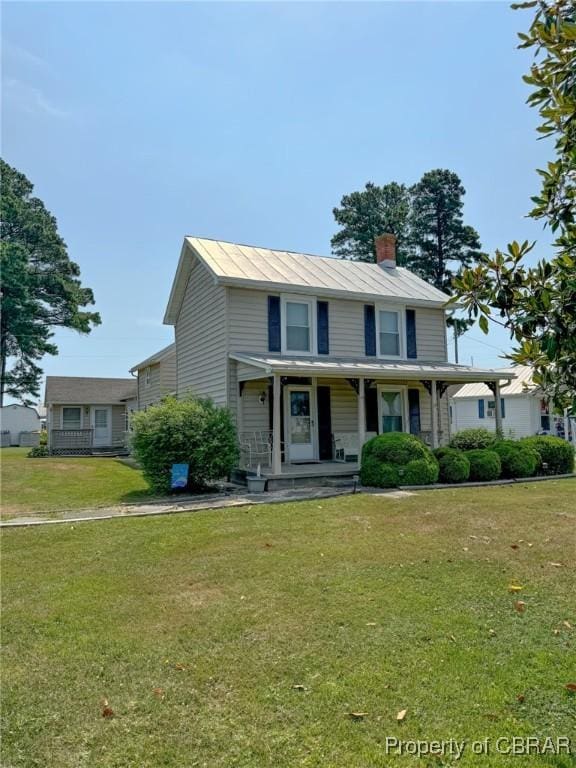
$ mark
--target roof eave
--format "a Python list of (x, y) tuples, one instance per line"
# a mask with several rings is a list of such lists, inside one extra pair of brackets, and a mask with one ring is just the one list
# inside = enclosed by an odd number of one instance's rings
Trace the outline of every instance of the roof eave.
[(300, 294), (319, 296), (331, 296), (342, 299), (360, 301), (379, 301), (385, 299), (401, 303), (406, 303), (412, 306), (422, 306), (438, 308), (445, 308), (448, 300), (438, 300), (424, 299), (411, 296), (401, 296), (385, 293), (373, 293), (355, 292), (344, 289), (339, 289), (309, 286), (304, 286), (297, 284), (254, 280), (249, 278), (228, 277), (216, 276), (218, 283), (232, 287), (250, 287), (256, 290), (262, 290), (282, 292), (292, 292)]

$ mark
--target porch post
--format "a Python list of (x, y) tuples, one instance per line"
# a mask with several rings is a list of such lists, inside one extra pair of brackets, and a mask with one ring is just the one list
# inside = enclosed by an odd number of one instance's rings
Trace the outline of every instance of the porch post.
[(272, 469), (274, 474), (281, 474), (281, 383), (280, 375), (274, 372), (273, 377), (273, 432)]
[(431, 398), (431, 425), (432, 429), (431, 440), (431, 445), (432, 449), (436, 449), (438, 446), (438, 409), (437, 386), (436, 380), (432, 379), (431, 384), (430, 396)]
[(358, 380), (358, 433), (359, 455), (359, 463), (361, 459), (362, 449), (366, 439), (365, 432), (365, 379), (361, 376)]
[(497, 380), (494, 384), (495, 406), (495, 424), (496, 432), (500, 437), (502, 434), (502, 420), (501, 401), (500, 384)]

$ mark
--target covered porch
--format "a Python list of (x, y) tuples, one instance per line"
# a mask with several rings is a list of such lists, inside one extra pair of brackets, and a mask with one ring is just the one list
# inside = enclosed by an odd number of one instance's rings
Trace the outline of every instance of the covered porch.
[(231, 354), (231, 379), (237, 393), (235, 412), (241, 449), (240, 472), (251, 474), (258, 470), (276, 484), (281, 479), (296, 481), (343, 478), (350, 481), (359, 469), (362, 445), (374, 435), (389, 431), (403, 431), (416, 435), (433, 449), (448, 441), (450, 423), (447, 393), (448, 386), (473, 381), (483, 381), (494, 391), (497, 418), (499, 422), (501, 389), (514, 376), (500, 372), (444, 363), (385, 362), (365, 358), (357, 359), (285, 358), (246, 354)]

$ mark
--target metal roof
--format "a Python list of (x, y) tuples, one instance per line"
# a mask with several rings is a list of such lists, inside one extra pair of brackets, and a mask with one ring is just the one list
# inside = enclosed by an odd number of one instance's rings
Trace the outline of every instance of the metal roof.
[[(293, 357), (287, 358), (271, 355), (263, 355), (247, 353), (231, 353), (230, 358), (255, 368), (266, 374), (277, 373), (300, 375), (306, 374), (319, 376), (346, 376), (355, 377), (360, 376), (388, 378), (422, 378), (458, 382), (474, 381), (478, 379), (492, 381), (502, 378), (502, 373), (491, 369), (480, 369), (447, 363), (427, 362), (392, 362), (371, 358)], [(509, 373), (505, 378), (510, 378), (515, 374)]]
[[(501, 392), (502, 396), (523, 395), (527, 395), (534, 394), (538, 388), (532, 381), (532, 369), (528, 366), (515, 366), (496, 370), (503, 374), (511, 374), (516, 377), (508, 383), (503, 383)], [(474, 398), (492, 396), (491, 390), (484, 383), (470, 383), (461, 387), (452, 397), (456, 399), (465, 398)]]
[(72, 377), (64, 377), (48, 376), (46, 380), (45, 405), (58, 404), (90, 405), (94, 404), (103, 405), (119, 404), (128, 399), (136, 397), (137, 393), (136, 379)]
[(168, 358), (176, 354), (175, 343), (172, 343), (134, 366), (130, 369), (130, 373), (155, 364), (159, 363)]
[(259, 247), (190, 236), (185, 239), (164, 322), (174, 323), (184, 294), (184, 285), (190, 272), (190, 261), (193, 254), (204, 263), (219, 283), (229, 285), (245, 285), (266, 290), (285, 290), (363, 300), (394, 299), (418, 305), (443, 306), (449, 297), (404, 267), (390, 269), (377, 264), (344, 260), (336, 258)]

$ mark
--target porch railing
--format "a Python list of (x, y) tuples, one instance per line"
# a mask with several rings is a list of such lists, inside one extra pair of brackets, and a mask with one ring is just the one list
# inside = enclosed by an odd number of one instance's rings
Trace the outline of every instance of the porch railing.
[(93, 429), (52, 429), (50, 437), (50, 452), (55, 455), (90, 455), (93, 447)]

